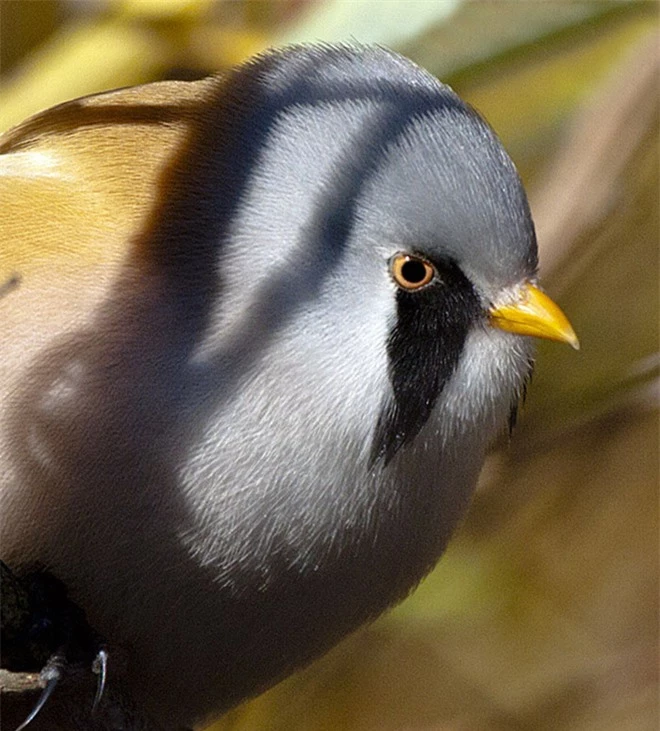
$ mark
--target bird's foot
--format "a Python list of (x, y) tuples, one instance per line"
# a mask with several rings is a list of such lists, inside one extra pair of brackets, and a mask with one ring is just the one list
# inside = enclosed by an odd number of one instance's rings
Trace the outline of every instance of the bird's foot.
[(43, 690), (37, 702), (32, 709), (27, 717), (16, 729), (16, 731), (23, 731), (35, 719), (46, 704), (62, 677), (65, 664), (65, 657), (60, 653), (54, 653), (40, 672), (40, 681), (43, 685)]
[(92, 707), (92, 713), (95, 713), (102, 699), (104, 694), (107, 676), (108, 654), (105, 646), (101, 646), (92, 664), (92, 671), (98, 675), (97, 687), (94, 700)]
[[(58, 684), (63, 678), (71, 667), (67, 660), (65, 652), (60, 651), (53, 654), (39, 673), (39, 678), (43, 688), (38, 700), (24, 721), (17, 727), (15, 731), (24, 731), (45, 706)], [(98, 676), (96, 691), (91, 711), (92, 715), (95, 713), (103, 697), (105, 689), (107, 673), (108, 654), (106, 648), (101, 646), (91, 666), (92, 672)], [(74, 667), (76, 671), (80, 670), (77, 662)]]
[(97, 675), (96, 690), (91, 709), (93, 714), (101, 703), (106, 686), (108, 662), (108, 651), (98, 636), (87, 624), (84, 614), (68, 597), (64, 585), (49, 573), (39, 570), (18, 578), (0, 561), (2, 584), (2, 667), (13, 672), (33, 672), (40, 668), (37, 682), (42, 691), (36, 703), (22, 723), (18, 726), (17, 731), (27, 728), (42, 711), (58, 686), (68, 676), (82, 677), (91, 670)]

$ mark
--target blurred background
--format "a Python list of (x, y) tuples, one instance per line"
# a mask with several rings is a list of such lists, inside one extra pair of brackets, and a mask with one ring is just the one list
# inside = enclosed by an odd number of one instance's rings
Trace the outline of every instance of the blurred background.
[(579, 354), (559, 345), (541, 343), (534, 380), (516, 434), (493, 448), (469, 515), (437, 569), (403, 605), (347, 640), (323, 660), (211, 726), (212, 731), (512, 731), (551, 730), (635, 731), (658, 729), (658, 660), (659, 310), (658, 3), (652, 2), (389, 0), (0, 0), (0, 131), (43, 108), (75, 96), (163, 78), (194, 78), (223, 69), (270, 45), (301, 41), (361, 40), (381, 43), (403, 52), (456, 89), (491, 122), (517, 164), (529, 193), (537, 226), (544, 286), (570, 316), (583, 345)]

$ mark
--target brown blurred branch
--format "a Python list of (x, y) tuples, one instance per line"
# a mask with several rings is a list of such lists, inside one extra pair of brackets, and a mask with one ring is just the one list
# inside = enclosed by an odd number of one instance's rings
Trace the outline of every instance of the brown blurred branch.
[(653, 123), (658, 109), (658, 73), (660, 69), (660, 56), (656, 32), (649, 38), (644, 38), (633, 52), (628, 62), (618, 67), (613, 76), (575, 119), (564, 147), (551, 165), (531, 200), (541, 252), (542, 272), (545, 278), (562, 264), (581, 235), (599, 224), (615, 201), (621, 176)]
[(18, 672), (14, 673), (0, 668), (0, 695), (15, 693), (34, 692), (42, 690), (45, 685), (41, 680), (40, 675), (36, 673)]

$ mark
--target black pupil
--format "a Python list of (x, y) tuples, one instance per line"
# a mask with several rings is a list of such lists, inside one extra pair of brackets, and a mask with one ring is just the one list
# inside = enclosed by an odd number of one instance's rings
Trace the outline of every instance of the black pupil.
[(408, 260), (403, 265), (401, 269), (401, 275), (406, 281), (412, 284), (417, 284), (423, 281), (427, 275), (426, 268), (423, 262), (416, 260)]

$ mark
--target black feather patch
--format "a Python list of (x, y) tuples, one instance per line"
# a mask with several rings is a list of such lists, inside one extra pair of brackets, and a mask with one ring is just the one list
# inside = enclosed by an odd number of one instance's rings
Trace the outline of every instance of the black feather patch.
[(437, 267), (438, 275), (429, 285), (414, 291), (399, 289), (396, 296), (397, 308), (396, 321), (388, 340), (389, 373), (393, 396), (384, 406), (377, 425), (372, 452), (372, 462), (382, 458), (386, 465), (401, 446), (410, 442), (426, 422), (442, 389), (458, 365), (470, 327), (484, 316), (478, 297), (471, 284), (454, 262), (437, 262), (425, 257)]
[(508, 429), (509, 437), (511, 437), (517, 424), (519, 410), (523, 407), (527, 396), (527, 391), (532, 379), (534, 364), (534, 360), (530, 359), (528, 362), (528, 369), (520, 393), (516, 395), (511, 405), (508, 423)]

